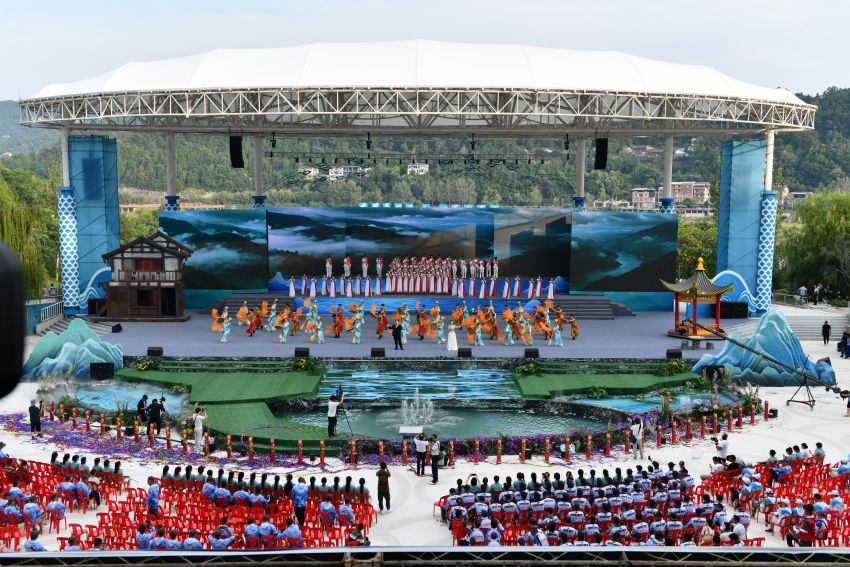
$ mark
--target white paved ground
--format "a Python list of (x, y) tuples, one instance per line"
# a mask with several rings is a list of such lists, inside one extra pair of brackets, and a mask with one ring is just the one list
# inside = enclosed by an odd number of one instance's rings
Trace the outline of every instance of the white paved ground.
[[(521, 466), (516, 456), (505, 456), (503, 465), (460, 463), (452, 470), (441, 470), (441, 483), (431, 486), (428, 478), (419, 478), (399, 466), (391, 467), (391, 485), (393, 512), (387, 516), (381, 516), (370, 534), (374, 545), (451, 545), (449, 530), (432, 519), (432, 504), (453, 485), (458, 477), (465, 478), (472, 472), (491, 478), (495, 475), (515, 477), (517, 471), (564, 471), (590, 466), (582, 458), (566, 466), (556, 458), (547, 466), (538, 458)], [(743, 430), (730, 435), (731, 452), (747, 460), (763, 460), (771, 447), (780, 452), (788, 445), (806, 442), (813, 448), (816, 441), (823, 442), (828, 461), (833, 462), (846, 455), (850, 449), (850, 418), (845, 418), (845, 403), (837, 396), (820, 389), (814, 390), (817, 403), (814, 411), (800, 404), (784, 405), (794, 389), (771, 388), (762, 391), (762, 397), (768, 400), (770, 407), (779, 408), (779, 418), (753, 427), (746, 425)], [(708, 442), (698, 442), (688, 446), (667, 447), (657, 452), (650, 448), (649, 455), (662, 462), (684, 460), (694, 477), (706, 472), (712, 449)], [(2, 432), (2, 439), (8, 444), (7, 451), (16, 457), (48, 461), (52, 450), (66, 451), (63, 447), (32, 443), (28, 437)], [(806, 342), (802, 344), (813, 360), (826, 356), (831, 356), (841, 388), (850, 389), (850, 361), (835, 357), (834, 344), (827, 347), (817, 342)], [(24, 412), (36, 388), (36, 384), (24, 384), (0, 402), (0, 413)], [(123, 461), (123, 467), (135, 486), (143, 486), (143, 481), (149, 474), (158, 475), (161, 467)], [(343, 470), (339, 462), (329, 461), (330, 468), (340, 470), (340, 476), (365, 476), (372, 493), (376, 490), (375, 469)], [(637, 464), (632, 460), (595, 459), (591, 465), (601, 468), (628, 467)], [(69, 523), (97, 523), (93, 511), (85, 517), (75, 513), (69, 516)], [(44, 535), (44, 542), (48, 549), (57, 549), (55, 537)], [(763, 530), (754, 524), (749, 535), (753, 537), (764, 536)], [(305, 470), (304, 475), (323, 474), (315, 470)], [(90, 462), (96, 455), (88, 453)]]

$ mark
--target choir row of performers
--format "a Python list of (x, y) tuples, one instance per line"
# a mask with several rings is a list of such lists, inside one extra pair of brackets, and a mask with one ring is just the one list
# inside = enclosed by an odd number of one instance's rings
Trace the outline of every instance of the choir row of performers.
[[(401, 326), (402, 343), (406, 344), (409, 336), (416, 336), (418, 340), (435, 339), (440, 345), (446, 342), (446, 328), (453, 332), (457, 329), (465, 330), (469, 343), (475, 346), (484, 346), (484, 337), (510, 345), (518, 343), (533, 345), (535, 333), (542, 334), (543, 339), (549, 346), (563, 346), (562, 332), (565, 325), (569, 326), (570, 337), (575, 340), (579, 333), (577, 321), (572, 314), (566, 316), (560, 306), (554, 306), (549, 299), (528, 314), (519, 302), (514, 310), (505, 303), (502, 312), (498, 312), (492, 301), (487, 306), (470, 311), (464, 301), (446, 316), (442, 314), (438, 301), (428, 310), (417, 301), (411, 310), (405, 304), (392, 313), (388, 312), (383, 304), (371, 304), (367, 311), (363, 302), (348, 304), (349, 316), (345, 315), (342, 304), (321, 309), (318, 302), (307, 297), (303, 306), (296, 309), (289, 305), (279, 306), (276, 298), (270, 306), (266, 300), (257, 308), (249, 309), (246, 300), (236, 313), (235, 319), (238, 326), (244, 326), (249, 337), (260, 331), (277, 333), (281, 344), (297, 333), (305, 333), (311, 342), (324, 343), (326, 334), (338, 339), (345, 333), (350, 333), (352, 344), (360, 344), (367, 317), (376, 321), (375, 333), (380, 340), (391, 326), (390, 318)], [(222, 333), (221, 342), (229, 342), (234, 319), (226, 305), (222, 311), (212, 310), (213, 323), (211, 331)]]
[[(498, 257), (472, 258), (468, 260), (464, 257), (457, 258), (443, 257), (396, 257), (390, 262), (386, 272), (387, 276), (403, 274), (415, 276), (426, 275), (432, 275), (436, 277), (448, 277), (452, 279), (481, 278), (499, 278), (499, 261)], [(352, 277), (352, 261), (351, 256), (346, 256), (343, 261), (343, 277), (348, 278)], [(385, 265), (383, 257), (378, 256), (375, 260), (375, 272), (378, 279), (382, 279)], [(325, 260), (325, 277), (330, 278), (334, 277), (333, 264), (333, 258), (329, 255)], [(362, 278), (369, 278), (369, 267), (370, 261), (368, 256), (363, 256), (361, 260)]]
[[(360, 296), (369, 297), (385, 294), (444, 294), (459, 298), (470, 297), (486, 298), (497, 297), (504, 299), (519, 298), (521, 294), (529, 299), (543, 297), (544, 289), (548, 299), (555, 299), (555, 282), (550, 278), (546, 286), (540, 276), (535, 279), (522, 280), (516, 275), (513, 280), (506, 278), (500, 283), (496, 277), (484, 278), (466, 278), (454, 279), (447, 275), (421, 274), (416, 276), (403, 271), (399, 273), (376, 279), (356, 277), (325, 277), (321, 278), (302, 276), (300, 288), (303, 296), (314, 298), (320, 296), (326, 296), (331, 298)], [(293, 298), (297, 295), (295, 277), (289, 277), (289, 297)], [(524, 280), (529, 283), (526, 292), (522, 293)]]

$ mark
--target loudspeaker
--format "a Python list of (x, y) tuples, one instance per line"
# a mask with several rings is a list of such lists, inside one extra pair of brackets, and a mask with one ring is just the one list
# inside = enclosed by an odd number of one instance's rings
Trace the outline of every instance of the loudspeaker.
[(524, 353), (524, 357), (527, 359), (535, 359), (539, 358), (539, 349), (535, 348), (525, 348)]
[(457, 354), (457, 358), (472, 358), (472, 352), (471, 348), (466, 347), (462, 347), (458, 349)]
[(100, 362), (96, 363), (90, 363), (90, 378), (95, 381), (112, 379), (114, 376), (114, 364), (107, 362)]
[(234, 168), (244, 168), (244, 161), (242, 147), (242, 136), (229, 136), (229, 147), (231, 167)]
[(746, 319), (749, 315), (749, 304), (746, 302), (720, 302), (720, 317), (726, 319)]
[(148, 347), (147, 350), (147, 356), (150, 357), (159, 357), (163, 356), (163, 347)]
[(294, 358), (310, 358), (310, 349), (306, 347), (296, 347), (294, 353)]
[(595, 151), (594, 170), (603, 170), (607, 168), (608, 150), (608, 138), (596, 138)]
[(385, 356), (385, 349), (382, 347), (375, 347), (371, 348), (371, 357), (374, 358), (384, 358)]
[(669, 359), (681, 359), (682, 357), (682, 350), (680, 349), (670, 348), (672, 349), (667, 349), (666, 354), (666, 358)]
[(4, 361), (0, 369), (0, 397), (12, 391), (18, 383), (21, 375), (25, 339), (26, 319), (26, 311), (23, 307), (25, 300), (23, 271), (19, 257), (0, 240), (0, 312), (4, 313), (0, 320), (0, 360)]
[(774, 408), (769, 408), (768, 413), (769, 419), (774, 419), (778, 417), (778, 409)]
[(111, 331), (113, 333), (118, 333), (122, 332), (123, 328), (121, 324), (117, 324), (112, 326)]

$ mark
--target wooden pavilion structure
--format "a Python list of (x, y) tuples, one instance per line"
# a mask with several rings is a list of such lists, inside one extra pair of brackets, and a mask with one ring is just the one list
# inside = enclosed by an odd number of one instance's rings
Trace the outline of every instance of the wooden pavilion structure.
[[(714, 283), (706, 276), (702, 258), (700, 257), (694, 272), (689, 278), (677, 283), (670, 283), (660, 280), (662, 285), (669, 291), (674, 294), (674, 311), (675, 325), (670, 334), (675, 336), (708, 337), (712, 335), (694, 324), (698, 322), (698, 305), (703, 304), (715, 304), (715, 323), (700, 323), (704, 326), (720, 332), (720, 303), (723, 294), (733, 289), (732, 285), (721, 286)], [(680, 317), (680, 302), (688, 303), (693, 306), (693, 323), (685, 323)]]

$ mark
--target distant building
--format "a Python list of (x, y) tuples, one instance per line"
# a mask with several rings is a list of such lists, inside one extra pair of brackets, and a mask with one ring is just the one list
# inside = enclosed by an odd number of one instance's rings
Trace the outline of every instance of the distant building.
[(613, 210), (629, 209), (630, 205), (629, 201), (616, 199), (612, 199), (608, 200), (594, 200), (590, 207), (593, 209), (615, 209)]
[(429, 173), (429, 164), (417, 163), (412, 163), (407, 165), (407, 175), (424, 175)]
[(337, 166), (331, 167), (328, 171), (328, 180), (333, 181), (341, 179), (351, 175), (363, 175), (367, 174), (370, 168), (357, 165), (345, 165), (341, 166)]
[(12, 157), (13, 155), (13, 153), (9, 151), (7, 151), (0, 154), (0, 157), (6, 158), (8, 157)]
[(316, 167), (309, 166), (311, 167), (303, 167), (298, 169), (298, 172), (305, 176), (305, 180), (313, 180), (319, 176), (319, 169)]
[(793, 191), (787, 191), (783, 199), (782, 204), (787, 207), (792, 207), (802, 202), (814, 194), (813, 192)]
[(657, 200), (657, 196), (659, 190), (652, 188), (637, 188), (632, 189), (631, 200), (631, 204), (634, 209), (643, 210), (652, 210), (656, 209), (658, 205)]
[[(119, 213), (131, 213), (137, 210), (156, 210), (161, 209), (163, 205), (151, 203), (142, 204), (126, 203), (119, 203)], [(210, 204), (186, 202), (180, 202), (180, 210), (222, 210), (226, 208), (226, 206), (222, 204)]]
[(697, 204), (702, 204), (709, 201), (709, 182), (696, 182), (690, 181), (688, 182), (672, 182), (671, 186), (673, 199), (675, 203), (680, 204), (690, 197)]

